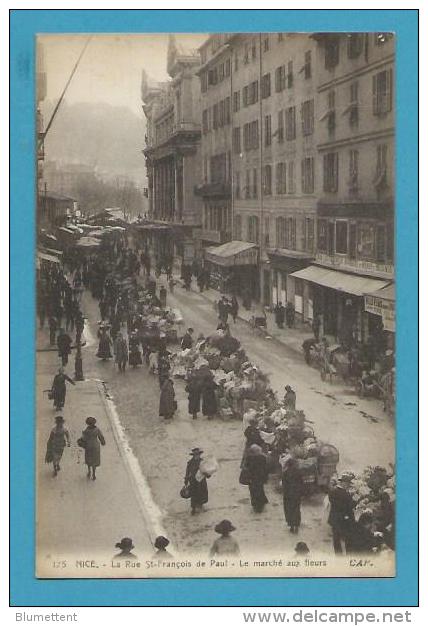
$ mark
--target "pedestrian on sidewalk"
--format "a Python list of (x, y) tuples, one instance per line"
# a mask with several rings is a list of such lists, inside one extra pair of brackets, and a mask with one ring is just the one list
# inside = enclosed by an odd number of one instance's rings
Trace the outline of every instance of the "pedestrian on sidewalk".
[(57, 374), (54, 377), (51, 389), (50, 396), (53, 401), (55, 410), (59, 410), (64, 407), (66, 395), (66, 382), (68, 382), (75, 386), (75, 382), (64, 372), (64, 368), (60, 367)]
[(264, 485), (268, 479), (267, 460), (260, 446), (256, 444), (252, 444), (249, 449), (246, 461), (246, 468), (248, 472), (248, 482), (251, 502), (254, 512), (258, 513), (262, 512), (265, 506), (268, 502), (264, 489)]
[(56, 318), (52, 315), (51, 315), (48, 320), (49, 329), (50, 345), (51, 346), (55, 346), (56, 341), (57, 323)]
[(286, 314), (286, 320), (287, 326), (288, 328), (292, 328), (294, 327), (295, 319), (295, 310), (294, 306), (292, 302), (287, 302), (285, 316)]
[(56, 477), (61, 468), (60, 467), (60, 461), (62, 457), (65, 446), (70, 447), (70, 439), (68, 430), (64, 426), (64, 418), (60, 415), (55, 416), (55, 425), (51, 431), (47, 444), (45, 460), (46, 463), (53, 463), (53, 476)]
[(126, 537), (121, 539), (121, 541), (115, 544), (115, 548), (121, 549), (119, 553), (113, 556), (113, 560), (123, 560), (136, 559), (137, 557), (132, 551), (135, 547), (131, 538)]
[(239, 556), (240, 553), (239, 546), (236, 540), (229, 535), (236, 529), (229, 520), (223, 520), (215, 526), (214, 531), (222, 535), (214, 541), (209, 554), (211, 557), (228, 555), (235, 556)]
[(286, 523), (289, 527), (291, 533), (297, 534), (301, 523), (301, 513), (300, 508), (304, 485), (302, 477), (297, 465), (297, 461), (293, 458), (289, 456), (283, 467), (282, 480), (283, 500), (283, 504)]
[(125, 372), (129, 356), (128, 349), (128, 345), (126, 339), (121, 332), (116, 337), (114, 344), (115, 361), (117, 364), (120, 372)]
[(188, 486), (190, 495), (191, 515), (195, 515), (197, 512), (202, 510), (203, 505), (208, 502), (208, 494), (207, 479), (199, 470), (200, 465), (201, 465), (203, 450), (198, 447), (194, 447), (189, 454), (193, 457), (187, 463), (184, 481), (185, 486)]
[(68, 357), (71, 352), (71, 348), (72, 342), (71, 337), (63, 330), (65, 329), (60, 328), (57, 340), (58, 354), (62, 361), (62, 365), (65, 366), (68, 364)]
[(86, 418), (87, 427), (82, 432), (82, 438), (84, 442), (85, 456), (85, 464), (87, 465), (88, 469), (87, 475), (88, 479), (96, 480), (96, 468), (100, 466), (101, 460), (100, 443), (103, 447), (106, 444), (105, 439), (100, 429), (96, 425), (96, 418), (91, 416)]
[(278, 302), (274, 309), (274, 313), (275, 319), (276, 324), (279, 329), (283, 329), (284, 327), (285, 313), (285, 308), (282, 304), (282, 302)]
[(349, 552), (351, 545), (351, 533), (355, 523), (354, 511), (355, 503), (349, 491), (352, 481), (352, 477), (347, 474), (344, 474), (338, 479), (337, 484), (333, 484), (328, 495), (330, 503), (330, 510), (328, 522), (332, 528), (333, 540), (333, 546), (335, 554), (343, 554), (343, 544), (344, 544), (345, 552)]
[(173, 418), (174, 414), (177, 409), (177, 403), (175, 397), (175, 393), (173, 381), (168, 377), (163, 381), (161, 388), (160, 395), (159, 416), (165, 418), (165, 420), (169, 420)]
[(239, 309), (239, 305), (237, 299), (235, 295), (233, 295), (231, 301), (230, 308), (230, 312), (233, 319), (233, 322), (236, 323), (236, 320), (238, 316)]
[(188, 411), (190, 415), (192, 415), (193, 419), (197, 419), (199, 412), (201, 408), (201, 385), (199, 380), (193, 375), (188, 382), (185, 389), (188, 394)]
[(292, 389), (290, 385), (286, 385), (285, 388), (286, 393), (285, 393), (283, 402), (285, 410), (293, 410), (293, 412), (296, 408), (296, 394), (294, 390)]
[(166, 537), (162, 536), (158, 536), (155, 541), (154, 546), (156, 551), (151, 558), (154, 560), (170, 560), (174, 558), (172, 554), (166, 550), (166, 549), (170, 542)]
[(76, 335), (75, 343), (77, 344), (81, 343), (82, 334), (84, 329), (84, 323), (85, 325), (84, 319), (85, 319), (82, 313), (79, 309), (76, 315), (75, 325)]

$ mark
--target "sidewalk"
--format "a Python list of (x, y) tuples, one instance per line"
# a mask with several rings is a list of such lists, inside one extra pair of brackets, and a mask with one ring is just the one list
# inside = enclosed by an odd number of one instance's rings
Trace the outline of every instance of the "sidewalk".
[[(274, 314), (266, 309), (267, 325), (267, 329), (260, 329), (263, 334), (272, 338), (296, 352), (301, 356), (303, 355), (302, 348), (302, 344), (305, 339), (313, 338), (313, 333), (309, 326), (298, 323), (295, 328), (288, 328), (285, 324), (283, 329), (278, 328), (275, 322)], [(251, 319), (254, 314), (260, 314), (263, 307), (259, 304), (253, 304), (250, 310), (245, 309), (242, 304), (242, 299), (238, 296), (237, 298), (239, 305), (238, 319), (250, 324)], [(220, 299), (221, 293), (213, 289), (206, 289), (201, 293), (192, 278), (191, 291), (197, 293), (214, 304), (214, 303)], [(179, 284), (181, 289), (182, 280), (177, 276), (173, 276)], [(161, 278), (156, 281), (163, 280), (164, 274)], [(229, 324), (231, 319), (229, 315)]]
[[(43, 390), (50, 388), (59, 360), (55, 352), (37, 352), (37, 384), (36, 393), (37, 407), (36, 440), (37, 486), (37, 576), (47, 576), (68, 575), (52, 569), (52, 559), (66, 558), (73, 561), (78, 558), (90, 559), (102, 554), (106, 558), (116, 553), (115, 544), (123, 537), (131, 537), (136, 547), (134, 552), (140, 557), (152, 555), (153, 550), (142, 512), (138, 504), (132, 477), (127, 468), (119, 446), (101, 381), (90, 379), (72, 385), (67, 382), (67, 393), (65, 406), (61, 413), (65, 419), (65, 425), (70, 434), (71, 447), (64, 450), (60, 472), (55, 479), (52, 475), (52, 465), (44, 463), (46, 444), (56, 413)], [(96, 481), (88, 480), (86, 474), (87, 469), (84, 463), (84, 450), (78, 447), (76, 443), (86, 425), (85, 420), (88, 415), (94, 416), (106, 440), (106, 445), (101, 450), (101, 465), (98, 469)], [(73, 379), (74, 360), (70, 359), (66, 370)], [(40, 335), (37, 344), (44, 345), (44, 338)]]

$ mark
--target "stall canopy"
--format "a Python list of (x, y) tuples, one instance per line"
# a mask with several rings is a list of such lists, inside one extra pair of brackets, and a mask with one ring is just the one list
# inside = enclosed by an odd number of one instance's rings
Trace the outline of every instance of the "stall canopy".
[(39, 251), (37, 254), (37, 259), (40, 263), (40, 261), (45, 261), (51, 263), (59, 264), (61, 262), (60, 261), (56, 256), (42, 252)]
[(92, 247), (96, 247), (100, 246), (100, 240), (89, 236), (87, 237), (81, 237), (76, 244), (77, 247), (84, 247), (82, 248), (88, 247), (86, 248)]
[(256, 244), (240, 241), (231, 241), (217, 247), (213, 246), (206, 248), (205, 253), (205, 259), (217, 265), (229, 267), (227, 266), (257, 265), (257, 248)]
[(339, 291), (358, 296), (363, 296), (367, 293), (371, 293), (386, 286), (390, 283), (384, 280), (346, 273), (312, 265), (289, 275), (307, 281)]

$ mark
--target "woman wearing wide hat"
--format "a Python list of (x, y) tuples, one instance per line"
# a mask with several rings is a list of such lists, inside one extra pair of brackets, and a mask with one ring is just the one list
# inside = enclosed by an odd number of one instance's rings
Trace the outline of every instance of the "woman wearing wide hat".
[(96, 425), (96, 419), (91, 416), (86, 419), (87, 428), (81, 433), (85, 451), (85, 464), (87, 465), (88, 469), (87, 477), (95, 481), (96, 477), (95, 469), (101, 465), (101, 459), (100, 444), (104, 446), (106, 442), (101, 430)]
[(230, 536), (230, 533), (236, 529), (229, 520), (224, 519), (214, 527), (214, 531), (221, 535), (221, 536), (215, 540), (210, 550), (210, 556), (239, 555), (239, 546), (235, 539)]
[(62, 457), (65, 446), (70, 447), (69, 431), (64, 426), (64, 418), (60, 415), (55, 416), (55, 425), (50, 434), (47, 444), (47, 449), (45, 459), (45, 463), (53, 463), (53, 475), (55, 478), (60, 470), (60, 461)]
[(154, 546), (156, 549), (156, 551), (152, 557), (152, 560), (169, 560), (174, 558), (172, 554), (166, 550), (166, 549), (170, 542), (166, 537), (162, 536), (158, 536), (155, 541)]
[(202, 509), (202, 506), (208, 502), (208, 496), (207, 477), (198, 472), (202, 459), (203, 450), (197, 447), (192, 449), (190, 453), (192, 458), (187, 463), (184, 481), (185, 486), (188, 486), (190, 495), (191, 512), (192, 516)]
[(123, 560), (131, 559), (135, 559), (138, 557), (130, 551), (135, 547), (131, 538), (126, 537), (121, 539), (121, 541), (115, 544), (116, 548), (120, 549), (120, 552), (113, 557), (114, 560), (118, 560), (125, 559)]

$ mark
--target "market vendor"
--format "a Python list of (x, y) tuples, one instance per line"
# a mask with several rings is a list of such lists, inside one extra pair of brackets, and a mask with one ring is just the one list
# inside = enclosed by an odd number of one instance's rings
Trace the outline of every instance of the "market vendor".
[(193, 344), (193, 341), (192, 336), (194, 331), (193, 328), (189, 327), (183, 337), (181, 343), (181, 349), (183, 350), (192, 348)]
[(284, 401), (284, 408), (288, 410), (295, 410), (296, 408), (296, 394), (294, 390), (292, 389), (290, 385), (286, 385), (285, 388), (286, 394), (285, 392)]

